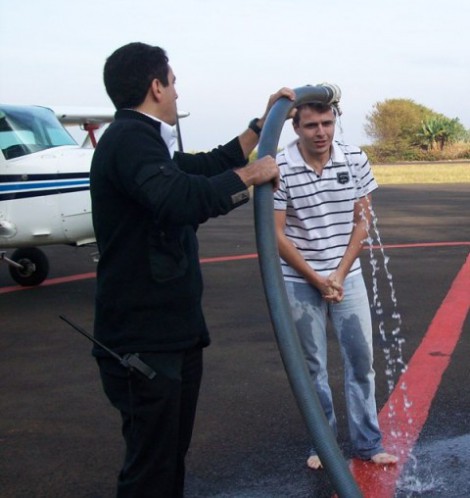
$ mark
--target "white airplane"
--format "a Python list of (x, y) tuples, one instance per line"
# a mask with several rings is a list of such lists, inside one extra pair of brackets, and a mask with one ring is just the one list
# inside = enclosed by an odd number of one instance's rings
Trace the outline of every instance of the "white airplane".
[[(19, 285), (34, 286), (44, 281), (49, 271), (49, 261), (39, 246), (62, 244), (81, 246), (95, 243), (91, 214), (91, 204), (89, 192), (89, 173), (92, 156), (97, 139), (95, 132), (103, 125), (112, 121), (114, 110), (75, 110), (69, 111), (38, 106), (0, 105), (0, 249), (0, 260), (8, 263), (11, 276)], [(79, 146), (64, 125), (80, 125), (88, 134), (83, 144)], [(8, 258), (5, 249), (16, 249)], [(181, 137), (178, 132), (178, 145), (182, 151)], [(179, 117), (185, 117), (189, 113), (179, 113)]]

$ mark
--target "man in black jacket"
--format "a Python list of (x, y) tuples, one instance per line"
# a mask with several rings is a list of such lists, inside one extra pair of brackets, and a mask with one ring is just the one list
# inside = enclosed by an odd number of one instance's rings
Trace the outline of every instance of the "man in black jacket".
[(284, 88), (270, 97), (265, 115), (251, 122), (248, 129), (225, 145), (206, 153), (195, 154), (173, 153), (173, 127), (177, 120), (175, 78), (164, 49), (140, 43), (131, 43), (116, 50), (106, 61), (103, 75), (106, 89), (117, 110), (115, 118), (98, 143), (92, 163), (90, 176), (93, 220), (100, 256), (98, 267), (94, 334), (99, 341), (119, 354), (135, 354), (157, 374), (153, 379), (126, 369), (97, 346), (93, 352), (97, 358), (104, 390), (110, 401), (121, 413), (126, 449), (125, 461), (119, 476), (117, 496), (140, 498), (152, 497), (175, 498), (184, 496), (184, 459), (190, 443), (202, 371), (202, 350), (210, 341), (201, 306), (202, 283), (196, 234), (197, 226), (212, 217), (225, 214), (249, 200), (248, 187), (268, 182), (278, 185), (278, 168), (273, 158), (266, 157), (245, 166), (249, 155), (256, 145), (267, 113), (279, 97), (296, 98), (292, 90)]

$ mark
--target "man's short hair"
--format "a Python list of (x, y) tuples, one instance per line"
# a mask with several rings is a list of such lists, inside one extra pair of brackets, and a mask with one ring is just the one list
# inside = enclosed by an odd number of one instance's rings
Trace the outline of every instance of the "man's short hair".
[(135, 108), (144, 101), (151, 83), (154, 79), (158, 79), (164, 86), (168, 85), (169, 60), (165, 52), (162, 48), (138, 42), (133, 42), (119, 48), (109, 56), (105, 63), (103, 75), (106, 90), (110, 98), (117, 109), (128, 108)]
[(321, 113), (325, 113), (332, 110), (336, 117), (336, 110), (333, 105), (321, 102), (307, 102), (300, 105), (296, 107), (296, 111), (292, 119), (293, 123), (297, 126), (300, 120), (300, 111), (307, 108), (315, 111)]

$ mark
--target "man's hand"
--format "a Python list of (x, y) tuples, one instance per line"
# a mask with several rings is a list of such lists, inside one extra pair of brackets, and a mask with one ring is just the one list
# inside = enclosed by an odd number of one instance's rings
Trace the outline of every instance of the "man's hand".
[[(250, 154), (254, 149), (258, 143), (259, 139), (259, 133), (248, 128), (238, 136), (239, 142), (245, 158), (249, 158)], [(256, 121), (256, 124), (261, 130), (264, 125), (267, 115), (269, 111), (276, 101), (283, 97), (295, 100), (295, 92), (287, 87), (283, 87), (278, 91), (270, 96), (266, 109), (262, 117)]]
[(344, 297), (344, 291), (342, 283), (335, 273), (334, 271), (330, 276), (323, 280), (317, 288), (318, 288), (321, 293), (322, 297), (328, 302), (338, 303), (342, 301)]
[(266, 109), (262, 117), (258, 121), (258, 126), (262, 127), (268, 114), (270, 110), (277, 100), (284, 97), (289, 99), (294, 102), (296, 97), (294, 90), (286, 87), (283, 87), (275, 93), (270, 96), (268, 102)]
[(259, 185), (269, 182), (273, 183), (273, 190), (276, 191), (279, 186), (279, 169), (274, 159), (270, 156), (266, 156), (253, 162), (242, 168), (233, 170), (238, 175), (247, 187)]

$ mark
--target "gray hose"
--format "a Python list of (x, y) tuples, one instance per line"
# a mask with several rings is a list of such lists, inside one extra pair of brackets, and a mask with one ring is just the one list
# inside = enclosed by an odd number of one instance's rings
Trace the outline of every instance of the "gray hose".
[[(272, 189), (270, 183), (255, 187), (254, 205), (255, 213), (255, 225), (260, 267), (268, 306), (282, 360), (293, 392), (310, 434), (312, 441), (339, 497), (350, 498), (363, 497), (351, 474), (326, 418), (308, 371), (292, 317), (280, 265), (274, 225)], [(258, 151), (259, 158), (269, 155), (275, 157), (279, 140), (285, 120), (292, 108), (302, 103), (313, 101), (332, 103), (339, 101), (339, 90), (335, 85), (308, 86), (295, 89), (296, 97), (295, 103), (284, 97), (276, 102), (271, 109), (263, 126)]]

